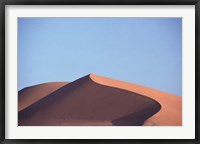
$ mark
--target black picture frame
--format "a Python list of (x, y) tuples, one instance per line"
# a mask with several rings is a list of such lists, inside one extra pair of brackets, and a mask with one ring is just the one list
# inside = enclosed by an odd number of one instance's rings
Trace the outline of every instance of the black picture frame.
[[(199, 90), (199, 81), (198, 72), (199, 74), (200, 48), (200, 0), (56, 0), (16, 0), (1, 0), (0, 6), (1, 12), (0, 20), (1, 24), (0, 33), (0, 41), (1, 45), (0, 54), (0, 70), (1, 68), (0, 79), (1, 84), (0, 89), (1, 94), (0, 97), (0, 142), (3, 143), (36, 143), (40, 144), (47, 143), (97, 143), (99, 144), (102, 143), (109, 144), (107, 143), (140, 144), (145, 144), (147, 143), (158, 144), (162, 143), (167, 144), (200, 144), (200, 137), (199, 132), (200, 128), (199, 123), (200, 117), (199, 119), (200, 114), (199, 111), (200, 107)], [(6, 63), (5, 58), (6, 54), (5, 53), (5, 5), (195, 5), (195, 127), (195, 139), (117, 139), (83, 139), (26, 139), (28, 140), (22, 139), (5, 139), (5, 92), (6, 86), (5, 75), (6, 77), (5, 67)]]

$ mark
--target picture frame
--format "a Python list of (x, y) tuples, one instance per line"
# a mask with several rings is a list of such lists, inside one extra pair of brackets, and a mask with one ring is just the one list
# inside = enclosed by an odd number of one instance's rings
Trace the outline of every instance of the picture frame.
[[(136, 144), (157, 143), (176, 144), (180, 143), (191, 144), (196, 143), (194, 144), (200, 143), (200, 137), (199, 132), (200, 128), (199, 123), (199, 118), (200, 114), (199, 111), (200, 107), (199, 92), (199, 80), (198, 76), (199, 70), (199, 59), (200, 39), (199, 41), (200, 33), (200, 4), (199, 0), (149, 0), (117, 0), (113, 1), (109, 0), (94, 0), (96, 1), (88, 0), (62, 0), (64, 1), (44, 0), (35, 1), (29, 0), (9, 0), (5, 1), (1, 1), (1, 31), (0, 30), (1, 36), (1, 66), (1, 85), (0, 89), (1, 93), (0, 100), (1, 104), (0, 109), (0, 138), (1, 143), (103, 143), (131, 143)], [(7, 62), (6, 59), (6, 43), (5, 45), (6, 37), (6, 33), (5, 31), (6, 27), (5, 23), (6, 15), (6, 5), (24, 5), (22, 6), (30, 5), (120, 5), (171, 5), (169, 6), (178, 5), (195, 5), (195, 139), (158, 139), (144, 139), (140, 139), (136, 138), (132, 139), (6, 139), (5, 135), (6, 131), (5, 124), (6, 126), (5, 115), (5, 107), (6, 105), (5, 100), (7, 87), (6, 83), (7, 83), (5, 78), (7, 74), (6, 67)]]

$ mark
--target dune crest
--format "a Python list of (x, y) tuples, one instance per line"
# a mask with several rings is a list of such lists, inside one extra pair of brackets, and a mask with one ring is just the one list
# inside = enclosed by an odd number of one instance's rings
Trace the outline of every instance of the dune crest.
[(126, 90), (140, 94), (148, 97), (153, 99), (157, 101), (161, 104), (162, 107), (160, 111), (147, 120), (145, 120), (147, 121), (143, 124), (147, 126), (151, 125), (166, 126), (181, 126), (182, 124), (182, 97), (171, 94), (143, 86), (138, 85), (113, 79), (100, 76), (93, 74), (89, 74), (90, 78), (95, 82), (102, 85), (118, 88)]

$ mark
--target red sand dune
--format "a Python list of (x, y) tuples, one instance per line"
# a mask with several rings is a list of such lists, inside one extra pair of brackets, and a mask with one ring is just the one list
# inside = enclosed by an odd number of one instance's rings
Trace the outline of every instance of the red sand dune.
[[(75, 81), (68, 84), (63, 83), (55, 83), (39, 85), (21, 90), (19, 93), (19, 101), (18, 122), (19, 126), (35, 126), (33, 125), (41, 126), (50, 125), (48, 126), (63, 125), (123, 125), (121, 126), (130, 125), (142, 125), (149, 118), (158, 112), (162, 107), (159, 102), (143, 94), (138, 93), (127, 89), (126, 85), (120, 87), (119, 85), (127, 84), (126, 83), (90, 74)], [(53, 86), (48, 89), (49, 85)], [(56, 86), (51, 85), (56, 84)]]

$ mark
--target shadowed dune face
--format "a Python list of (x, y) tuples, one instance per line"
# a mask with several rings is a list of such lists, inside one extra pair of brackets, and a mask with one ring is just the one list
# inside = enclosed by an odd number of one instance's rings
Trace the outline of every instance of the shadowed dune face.
[[(142, 125), (144, 121), (156, 113), (161, 109), (161, 105), (157, 101), (145, 96), (144, 95), (118, 88), (102, 85), (92, 79), (95, 78), (91, 75), (89, 75), (68, 84), (60, 84), (49, 93), (42, 94), (42, 98), (38, 99), (33, 103), (29, 102), (29, 105), (27, 105), (18, 112), (18, 126), (38, 126), (53, 125), (51, 126), (60, 125), (124, 125), (122, 126), (131, 125)], [(23, 104), (18, 105), (25, 105), (23, 98), (24, 96), (29, 94), (33, 97), (38, 94), (31, 88), (26, 88), (28, 92), (24, 93), (24, 89), (18, 93), (20, 98), (19, 103), (23, 100)], [(42, 92), (45, 89), (41, 89)], [(38, 90), (40, 94), (40, 90), (38, 89)]]
[(102, 85), (109, 86), (126, 90), (140, 94), (148, 97), (153, 99), (157, 101), (161, 104), (161, 108), (162, 107), (160, 111), (148, 119), (147, 119), (143, 125), (148, 126), (156, 125), (161, 126), (181, 126), (182, 124), (182, 97), (174, 95), (164, 92), (160, 91), (150, 88), (134, 84), (117, 80), (112, 79), (100, 76), (94, 75), (96, 74), (91, 74), (90, 76), (93, 81)]

